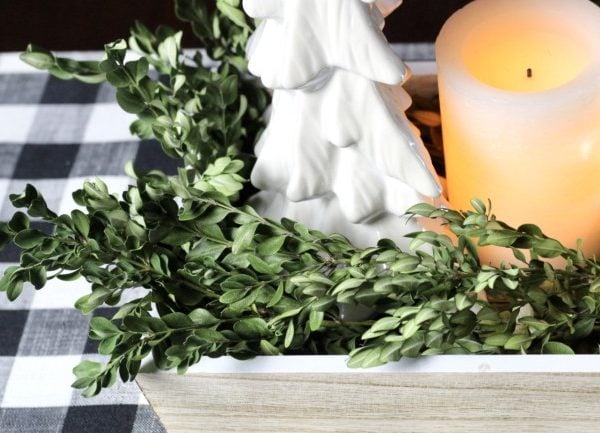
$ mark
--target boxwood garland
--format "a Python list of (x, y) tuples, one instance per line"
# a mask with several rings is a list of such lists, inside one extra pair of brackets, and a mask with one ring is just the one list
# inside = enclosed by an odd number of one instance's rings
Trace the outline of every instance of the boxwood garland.
[[(0, 248), (12, 242), (22, 249), (19, 265), (8, 268), (0, 282), (0, 290), (15, 301), (28, 281), (40, 290), (52, 277), (67, 281), (84, 278), (91, 284), (91, 292), (77, 301), (76, 307), (86, 315), (105, 305), (120, 307), (112, 319), (93, 317), (89, 335), (100, 342), (99, 352), (107, 357), (106, 364), (84, 361), (74, 369), (75, 386), (91, 397), (120, 379), (133, 381), (144, 358), (152, 355), (159, 368), (185, 370), (204, 356), (246, 359), (258, 355), (301, 354), (349, 354), (349, 367), (372, 367), (405, 357), (441, 354), (547, 353), (552, 354), (598, 353), (600, 300), (600, 263), (548, 237), (534, 224), (513, 228), (497, 220), (485, 203), (474, 199), (472, 210), (458, 211), (419, 204), (407, 212), (415, 217), (437, 219), (448, 228), (448, 235), (429, 231), (412, 234), (411, 250), (403, 251), (387, 239), (368, 249), (358, 249), (341, 235), (321, 233), (289, 220), (273, 221), (262, 217), (243, 203), (250, 191), (247, 180), (252, 164), (251, 147), (264, 127), (262, 115), (269, 103), (269, 94), (247, 75), (244, 48), (253, 26), (240, 9), (238, 0), (217, 0), (215, 11), (200, 0), (176, 0), (177, 16), (190, 24), (206, 51), (189, 52), (181, 50), (181, 33), (162, 26), (153, 32), (136, 22), (129, 39), (105, 45), (106, 56), (101, 62), (82, 62), (58, 57), (40, 47), (29, 46), (21, 59), (60, 78), (95, 83), (107, 81), (114, 86), (121, 109), (138, 115), (130, 130), (141, 138), (156, 137), (169, 157), (180, 159), (183, 167), (175, 177), (156, 171), (140, 172), (130, 165), (126, 171), (137, 183), (118, 195), (111, 193), (100, 179), (86, 182), (73, 196), (86, 210), (59, 216), (48, 208), (42, 195), (31, 185), (10, 200), (19, 210), (8, 223), (0, 223)], [(480, 264), (476, 246), (492, 245), (512, 251), (516, 263), (492, 267)], [(368, 307), (373, 314), (363, 321), (343, 321), (339, 306), (345, 304)], [(124, 291), (144, 287), (146, 295), (121, 305)], [(50, 234), (31, 228), (31, 218), (44, 220), (54, 228)], [(141, 53), (139, 60), (125, 60), (127, 49)], [(220, 62), (216, 69), (203, 66), (207, 58)], [(562, 259), (562, 266), (554, 267), (548, 259)]]

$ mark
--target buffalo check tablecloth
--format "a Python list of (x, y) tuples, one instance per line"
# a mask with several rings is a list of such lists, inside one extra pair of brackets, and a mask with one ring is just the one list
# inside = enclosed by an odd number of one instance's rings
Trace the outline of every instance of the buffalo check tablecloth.
[[(8, 198), (9, 194), (22, 192), (27, 183), (34, 184), (45, 196), (50, 208), (61, 213), (69, 212), (76, 207), (70, 194), (80, 187), (86, 178), (100, 176), (114, 193), (124, 192), (129, 182), (122, 169), (129, 160), (140, 169), (158, 168), (168, 173), (176, 173), (176, 162), (165, 157), (156, 141), (141, 141), (132, 137), (128, 129), (133, 117), (121, 111), (115, 101), (114, 89), (107, 85), (91, 85), (70, 81), (62, 81), (22, 64), (15, 53), (0, 54), (0, 220), (8, 220), (14, 212)], [(0, 292), (0, 433), (161, 433), (165, 430), (135, 383), (120, 384), (91, 399), (85, 399), (69, 386), (74, 379), (71, 370), (83, 358), (97, 360), (96, 344), (87, 338), (89, 317), (81, 315), (73, 306), (76, 299), (88, 293), (89, 287), (85, 281), (70, 283), (52, 280), (41, 292), (27, 286), (19, 301), (10, 304)], [(397, 46), (405, 60), (429, 60), (433, 58), (433, 47), (427, 44)], [(17, 262), (19, 253), (14, 247), (0, 252), (0, 274), (7, 267)], [(64, 53), (68, 57), (83, 59), (99, 59), (100, 53)], [(416, 73), (431, 72), (431, 62), (411, 64)], [(98, 309), (94, 314), (110, 316), (113, 308)], [(47, 229), (43, 224), (35, 223), (38, 229)]]
[[(164, 157), (157, 142), (135, 140), (127, 130), (132, 118), (120, 110), (116, 104), (113, 90), (107, 85), (97, 86), (59, 80), (21, 64), (16, 54), (1, 54), (0, 59), (0, 220), (8, 220), (14, 211), (8, 200), (8, 194), (21, 192), (27, 183), (33, 183), (46, 197), (50, 208), (63, 213), (75, 207), (70, 194), (81, 186), (84, 179), (99, 175), (114, 192), (124, 191), (129, 181), (123, 174), (124, 164), (132, 159), (139, 168), (157, 167), (171, 173), (177, 170), (174, 162)], [(97, 359), (95, 343), (87, 339), (87, 328), (91, 317), (82, 315), (72, 307), (77, 299), (90, 289), (85, 281), (69, 283), (51, 281), (46, 288), (38, 292), (28, 286), (19, 300), (11, 305), (0, 292), (0, 433), (161, 433), (165, 431), (135, 383), (117, 386), (92, 399), (81, 398), (78, 391), (70, 388), (73, 378), (71, 370), (82, 358)], [(18, 260), (18, 250), (8, 249), (0, 253), (0, 273), (8, 266)], [(99, 53), (77, 53), (74, 57), (100, 57)], [(112, 311), (107, 307), (94, 313), (109, 316)]]

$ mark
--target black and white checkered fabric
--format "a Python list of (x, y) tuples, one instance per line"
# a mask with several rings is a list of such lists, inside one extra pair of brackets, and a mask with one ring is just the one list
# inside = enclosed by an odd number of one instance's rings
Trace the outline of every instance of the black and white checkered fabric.
[[(22, 192), (27, 183), (32, 183), (44, 194), (50, 208), (60, 213), (66, 213), (77, 207), (70, 196), (87, 178), (100, 176), (112, 192), (124, 192), (130, 180), (123, 173), (123, 166), (132, 159), (136, 167), (143, 169), (158, 168), (170, 173), (176, 173), (176, 162), (165, 157), (155, 141), (140, 141), (130, 136), (129, 125), (133, 118), (120, 110), (115, 101), (114, 90), (108, 85), (97, 86), (59, 80), (21, 64), (16, 54), (0, 54), (0, 220), (8, 220), (14, 212), (8, 200), (8, 194)], [(12, 304), (0, 293), (0, 433), (161, 433), (166, 432), (135, 383), (117, 385), (92, 399), (85, 399), (69, 386), (74, 379), (71, 370), (83, 358), (97, 360), (96, 344), (86, 338), (91, 317), (81, 315), (73, 306), (76, 300), (89, 292), (89, 285), (84, 281), (69, 283), (53, 280), (40, 292), (28, 286), (19, 300)], [(433, 52), (431, 44), (398, 46), (402, 58), (412, 61), (431, 60)], [(8, 249), (0, 253), (0, 272), (18, 261), (18, 250)], [(416, 73), (431, 72), (431, 62), (413, 64)], [(70, 53), (65, 55), (81, 59), (101, 57), (99, 53)], [(94, 315), (111, 316), (113, 308), (98, 309)]]
[[(133, 159), (142, 168), (160, 168), (174, 173), (175, 163), (164, 156), (156, 142), (135, 140), (129, 132), (130, 116), (122, 112), (115, 103), (113, 90), (107, 85), (96, 86), (58, 80), (19, 63), (16, 55), (3, 53), (0, 57), (0, 220), (7, 220), (14, 211), (8, 200), (9, 193), (21, 193), (27, 183), (33, 183), (46, 197), (50, 208), (63, 213), (75, 208), (71, 193), (82, 186), (84, 178), (100, 176), (114, 192), (124, 191), (129, 181), (123, 174), (124, 163)], [(29, 286), (17, 303), (11, 304), (0, 293), (0, 433), (161, 433), (165, 431), (135, 383), (117, 386), (92, 399), (83, 398), (69, 386), (74, 380), (71, 370), (83, 358), (98, 359), (96, 344), (87, 338), (89, 316), (83, 316), (73, 307), (75, 300), (90, 291), (86, 281), (71, 283), (51, 281), (46, 288), (38, 292)], [(11, 249), (0, 252), (0, 272), (18, 260), (18, 251)], [(93, 314), (109, 316), (113, 311), (107, 307)]]

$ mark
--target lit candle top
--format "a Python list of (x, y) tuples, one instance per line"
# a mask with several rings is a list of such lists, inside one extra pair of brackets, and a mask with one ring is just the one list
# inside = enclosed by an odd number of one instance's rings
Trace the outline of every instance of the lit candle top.
[[(504, 0), (478, 0), (458, 12), (452, 19), (453, 25), (445, 27), (438, 41), (438, 61), (445, 64), (445, 74), (459, 74), (470, 77), (480, 83), (464, 81), (464, 85), (486, 84), (495, 89), (518, 93), (537, 92), (559, 88), (566, 92), (572, 90), (569, 86), (583, 83), (587, 87), (600, 84), (600, 27), (598, 20), (600, 9), (589, 1), (559, 0)], [(451, 45), (461, 48), (462, 56), (456, 56), (456, 50), (442, 48)]]

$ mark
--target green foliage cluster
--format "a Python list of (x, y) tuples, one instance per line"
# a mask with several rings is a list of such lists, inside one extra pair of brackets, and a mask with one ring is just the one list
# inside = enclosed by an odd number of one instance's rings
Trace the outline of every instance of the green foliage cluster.
[[(77, 301), (76, 307), (87, 315), (103, 305), (119, 306), (113, 318), (94, 317), (91, 322), (90, 337), (100, 342), (99, 352), (108, 357), (105, 364), (85, 361), (75, 368), (75, 386), (91, 397), (118, 380), (133, 380), (145, 358), (151, 355), (159, 368), (185, 370), (203, 357), (231, 356), (242, 360), (258, 355), (305, 353), (350, 354), (350, 367), (371, 367), (402, 358), (436, 354), (597, 353), (600, 306), (600, 264), (548, 237), (532, 224), (514, 229), (496, 219), (482, 202), (473, 200), (474, 210), (462, 212), (421, 204), (408, 211), (414, 216), (441, 220), (457, 238), (429, 231), (412, 234), (411, 251), (402, 251), (388, 239), (369, 249), (358, 249), (340, 235), (323, 234), (289, 220), (273, 221), (262, 217), (239, 200), (252, 161), (244, 149), (254, 143), (263, 126), (261, 115), (268, 103), (268, 94), (246, 75), (243, 49), (253, 25), (239, 9), (239, 0), (217, 0), (217, 10), (210, 14), (201, 0), (177, 0), (177, 14), (190, 23), (207, 48), (209, 58), (221, 62), (217, 68), (204, 67), (204, 54), (181, 51), (181, 34), (163, 27), (154, 32), (137, 23), (128, 44), (121, 40), (106, 46), (106, 58), (100, 62), (80, 62), (59, 58), (39, 47), (29, 47), (22, 59), (59, 77), (94, 82), (107, 81), (115, 87), (121, 108), (138, 116), (131, 131), (142, 137), (157, 137), (166, 154), (183, 162), (178, 175), (170, 177), (158, 171), (138, 172), (131, 165), (126, 170), (136, 183), (120, 195), (110, 193), (102, 180), (87, 181), (73, 196), (82, 208), (63, 216), (52, 212), (33, 185), (10, 200), (22, 210), (0, 226), (0, 248), (12, 242), (22, 249), (20, 264), (7, 269), (0, 286), (12, 301), (20, 295), (26, 282), (40, 290), (52, 277), (67, 281), (85, 277), (93, 291)], [(478, 257), (476, 244), (509, 248), (521, 265), (483, 266)], [(344, 321), (340, 312), (340, 305), (363, 306), (373, 312), (365, 321)], [(44, 220), (55, 228), (50, 234), (31, 228), (31, 218)], [(143, 287), (146, 295), (122, 304), (121, 299), (128, 290)], [(138, 60), (125, 60), (127, 48), (142, 54)], [(563, 258), (565, 267), (555, 268), (546, 259)]]

